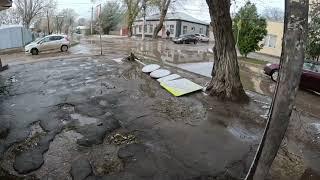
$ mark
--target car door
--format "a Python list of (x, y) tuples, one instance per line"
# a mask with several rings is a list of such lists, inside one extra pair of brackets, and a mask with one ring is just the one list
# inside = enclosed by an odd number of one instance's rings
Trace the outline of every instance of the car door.
[(59, 36), (52, 36), (48, 39), (50, 40), (48, 44), (48, 50), (54, 50), (58, 49), (60, 43), (59, 42), (60, 38), (59, 40)]
[(314, 64), (312, 71), (312, 73), (310, 75), (310, 90), (311, 90), (315, 91), (320, 92), (320, 64)]
[(51, 37), (46, 37), (44, 38), (40, 41), (39, 42), (38, 50), (41, 51), (45, 51), (49, 49), (49, 43), (50, 39), (49, 38)]
[(319, 65), (311, 63), (307, 62), (309, 63), (304, 63), (303, 70), (301, 78), (300, 86), (301, 88), (311, 90), (320, 92), (320, 87), (319, 89), (320, 83), (320, 69)]
[(55, 49), (56, 50), (61, 48), (62, 42), (63, 37), (61, 36), (54, 36), (54, 41), (52, 43), (52, 49)]

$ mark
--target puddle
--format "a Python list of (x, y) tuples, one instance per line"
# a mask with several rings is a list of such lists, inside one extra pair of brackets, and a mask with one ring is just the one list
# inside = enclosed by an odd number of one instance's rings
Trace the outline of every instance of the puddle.
[(114, 61), (120, 64), (124, 63), (123, 62), (122, 59), (124, 58), (114, 58), (116, 59), (111, 59)]
[(320, 137), (320, 123), (311, 123), (309, 126), (312, 131), (315, 135), (319, 135)]
[(244, 141), (256, 141), (260, 138), (256, 135), (258, 133), (254, 133), (247, 130), (247, 128), (243, 127), (242, 128), (240, 124), (234, 124), (232, 125), (227, 128), (230, 133), (236, 137)]
[(83, 126), (87, 125), (94, 124), (98, 123), (99, 120), (98, 119), (85, 116), (81, 115), (82, 114), (78, 114), (74, 113), (76, 114), (71, 114), (71, 118), (75, 120), (78, 120), (80, 124), (80, 126)]

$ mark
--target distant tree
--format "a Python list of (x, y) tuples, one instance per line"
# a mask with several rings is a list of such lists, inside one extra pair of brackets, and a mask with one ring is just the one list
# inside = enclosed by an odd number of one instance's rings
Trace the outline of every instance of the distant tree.
[(18, 13), (22, 20), (23, 24), (28, 29), (32, 21), (33, 20), (46, 12), (48, 8), (53, 8), (51, 7), (55, 5), (55, 1), (51, 0), (15, 0), (14, 3), (16, 7)]
[(132, 26), (142, 8), (142, 0), (123, 0), (126, 8), (126, 21), (128, 29), (128, 36), (131, 37), (132, 35)]
[(20, 16), (17, 11), (17, 9), (13, 8), (9, 8), (9, 9), (1, 11), (0, 12), (0, 25), (2, 24), (7, 25), (14, 24), (18, 24), (22, 23), (22, 20)]
[(115, 30), (118, 24), (120, 23), (123, 16), (123, 11), (119, 3), (115, 1), (111, 2), (107, 2), (103, 7), (101, 14), (101, 23), (103, 31), (105, 34), (109, 34), (110, 31)]
[(79, 18), (77, 24), (79, 26), (84, 26), (88, 24), (86, 23), (88, 23), (86, 18)]
[(69, 34), (69, 33), (74, 25), (75, 23), (75, 21), (78, 15), (73, 9), (67, 8), (68, 9), (64, 9), (60, 12), (59, 13), (57, 17), (57, 24), (59, 28), (61, 34), (61, 31), (65, 33), (65, 34)]
[(248, 1), (245, 5), (246, 6), (241, 7), (239, 11), (235, 16), (233, 25), (234, 33), (237, 39), (237, 45), (241, 54), (242, 55), (246, 57), (251, 52), (253, 52), (261, 49), (261, 46), (259, 44), (267, 34), (267, 30), (266, 28), (267, 26), (265, 18), (262, 17), (258, 15), (257, 9), (255, 5)]
[(308, 58), (319, 61), (320, 55), (320, 12), (319, 14), (320, 7), (320, 3), (316, 4), (315, 3), (312, 7), (312, 11), (310, 13), (309, 31), (308, 35), (307, 46), (307, 54)]
[(282, 9), (274, 7), (267, 7), (269, 8), (265, 8), (262, 14), (262, 16), (266, 18), (267, 20), (272, 21), (283, 22), (284, 18), (284, 11)]
[(152, 3), (159, 8), (160, 12), (159, 24), (155, 27), (153, 34), (153, 38), (155, 39), (158, 38), (158, 34), (163, 27), (163, 24), (168, 10), (171, 3), (171, 0), (151, 0), (151, 4)]

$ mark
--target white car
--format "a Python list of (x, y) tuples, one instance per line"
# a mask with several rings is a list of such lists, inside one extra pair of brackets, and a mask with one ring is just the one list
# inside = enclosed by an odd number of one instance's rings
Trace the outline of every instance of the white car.
[(195, 34), (195, 35), (199, 41), (204, 42), (209, 42), (209, 39), (206, 35), (202, 34)]
[(61, 50), (62, 52), (66, 52), (70, 46), (70, 42), (66, 35), (50, 35), (39, 39), (25, 46), (25, 51), (26, 53), (30, 53), (33, 55), (38, 55), (39, 52), (51, 50)]

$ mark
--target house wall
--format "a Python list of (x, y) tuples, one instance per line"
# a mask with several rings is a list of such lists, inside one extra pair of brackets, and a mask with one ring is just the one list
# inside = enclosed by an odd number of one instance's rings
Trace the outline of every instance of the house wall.
[[(282, 46), (282, 40), (283, 36), (284, 24), (280, 22), (274, 22), (268, 21), (267, 24), (267, 35), (262, 42), (263, 46), (264, 45), (262, 49), (259, 51), (257, 52), (265, 54), (279, 57), (281, 56)], [(275, 41), (275, 46), (271, 46), (271, 47), (269, 46), (270, 38), (271, 37), (273, 37)], [(272, 41), (271, 45), (274, 43)]]
[[(173, 20), (169, 21), (165, 21), (164, 23), (164, 27), (163, 28), (158, 34), (159, 37), (166, 38), (166, 31), (169, 30), (170, 30), (170, 25), (175, 26), (170, 34), (170, 36), (171, 38), (178, 37), (183, 34), (183, 27), (186, 26), (187, 26), (187, 33), (185, 34), (196, 33), (200, 33), (200, 29), (201, 27), (203, 31), (202, 34), (208, 34), (208, 28), (209, 26), (193, 23), (177, 20)], [(147, 36), (151, 36), (153, 35), (153, 31), (156, 26), (159, 22), (160, 21), (148, 21), (146, 22), (147, 28), (147, 32), (145, 32), (146, 37)], [(142, 21), (138, 21), (133, 23), (133, 34), (136, 35), (141, 36), (142, 34), (143, 27), (142, 26), (143, 22)], [(153, 25), (152, 33), (150, 30), (150, 25)], [(139, 26), (141, 26), (141, 31), (139, 31)], [(194, 27), (194, 30), (191, 29)]]
[[(165, 21), (164, 24), (163, 30), (161, 30), (158, 34), (159, 37), (161, 37), (165, 38), (166, 36), (166, 30), (169, 29), (170, 25), (173, 25), (174, 27), (174, 32), (170, 34), (170, 37), (174, 39), (176, 31), (177, 23), (176, 21)], [(146, 36), (150, 36), (151, 37), (155, 28), (159, 22), (160, 21), (146, 21), (147, 31), (145, 33)], [(142, 28), (143, 21), (137, 21), (139, 22), (134, 22), (133, 27), (133, 34), (136, 35), (142, 35), (143, 26)], [(139, 26), (141, 26), (141, 33), (139, 30)], [(152, 30), (151, 28), (150, 30), (150, 26), (153, 26)]]
[[(181, 24), (181, 35), (184, 34), (199, 33), (202, 34), (209, 35), (207, 34), (208, 32), (208, 26), (194, 23), (182, 21)], [(184, 33), (184, 31), (183, 27), (185, 26), (187, 27), (187, 31), (188, 32)], [(200, 32), (200, 28), (202, 28), (202, 32)]]

